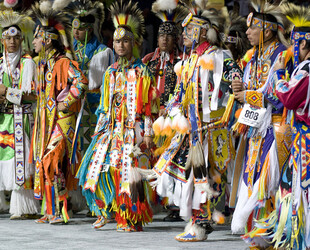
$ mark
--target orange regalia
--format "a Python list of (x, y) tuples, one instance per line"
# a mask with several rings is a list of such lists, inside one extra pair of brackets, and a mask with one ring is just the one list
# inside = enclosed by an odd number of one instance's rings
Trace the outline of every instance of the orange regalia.
[[(63, 14), (54, 9), (54, 5), (50, 6), (53, 12), (46, 13), (42, 7), (42, 2), (34, 4), (33, 9), (41, 23), (37, 27), (35, 35), (36, 39), (42, 38), (42, 48), (39, 54), (39, 60), (37, 69), (39, 82), (36, 89), (37, 93), (37, 104), (35, 121), (31, 147), (31, 156), (36, 165), (35, 180), (35, 198), (42, 200), (42, 212), (45, 216), (36, 222), (47, 222), (50, 218), (50, 223), (62, 221), (66, 222), (69, 218), (67, 212), (67, 205), (68, 191), (75, 188), (77, 182), (74, 178), (76, 171), (76, 162), (71, 163), (73, 151), (72, 147), (76, 126), (76, 116), (80, 106), (80, 99), (87, 87), (88, 82), (78, 67), (78, 63), (68, 58), (72, 53), (68, 36), (70, 29)], [(66, 55), (54, 47), (48, 52), (45, 51), (45, 42), (48, 37), (56, 40), (60, 37), (67, 42), (61, 45), (65, 47)], [(57, 108), (60, 102), (66, 107), (66, 111), (61, 111)], [(56, 29), (53, 33), (46, 31), (46, 28), (50, 25)], [(76, 159), (82, 159), (76, 151), (77, 156)], [(50, 23), (46, 22), (46, 19), (50, 21)], [(46, 4), (51, 3), (42, 1)]]

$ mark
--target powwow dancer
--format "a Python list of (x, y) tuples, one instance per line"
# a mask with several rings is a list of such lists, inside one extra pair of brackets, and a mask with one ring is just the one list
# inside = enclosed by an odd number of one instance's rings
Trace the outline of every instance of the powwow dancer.
[(166, 1), (162, 0), (158, 0), (152, 4), (152, 11), (162, 20), (162, 24), (160, 24), (158, 32), (158, 46), (155, 51), (145, 56), (142, 61), (146, 64), (155, 77), (160, 97), (160, 109), (165, 109), (166, 106), (170, 98), (174, 91), (177, 77), (173, 69), (175, 64), (182, 59), (182, 55), (177, 48), (180, 31), (177, 25), (184, 19), (187, 13), (186, 9), (174, 0), (170, 0)]
[[(11, 191), (10, 209), (11, 219), (19, 219), (23, 215), (39, 213), (39, 202), (34, 199), (33, 194), (33, 185), (32, 178), (34, 174), (34, 165), (28, 163), (31, 131), (33, 121), (32, 108), (32, 103), (35, 99), (33, 92), (35, 85), (35, 71), (36, 67), (31, 57), (23, 52), (22, 47), (23, 40), (27, 51), (30, 46), (29, 35), (31, 36), (34, 25), (33, 21), (26, 13), (20, 14), (11, 10), (4, 10), (0, 12), (0, 21), (2, 37), (1, 41), (4, 48), (3, 57), (0, 58), (0, 163), (0, 192), (3, 194), (4, 190)], [(4, 207), (5, 199), (0, 199), (0, 207)]]
[[(163, 115), (165, 109), (169, 100), (173, 94), (176, 85), (177, 77), (174, 71), (174, 66), (182, 57), (182, 53), (180, 53), (178, 46), (178, 42), (180, 34), (180, 22), (184, 19), (188, 11), (174, 0), (158, 0), (152, 4), (152, 11), (164, 22), (159, 26), (157, 42), (158, 40), (158, 46), (155, 51), (147, 55), (143, 58), (142, 62), (146, 64), (153, 75), (154, 75), (160, 96), (160, 108), (159, 115)], [(161, 202), (165, 205), (169, 204), (169, 215), (163, 219), (166, 221), (178, 221), (182, 220), (179, 216), (179, 210), (173, 203), (173, 201), (168, 201), (164, 198)], [(164, 147), (161, 147), (163, 140), (155, 138), (157, 148), (154, 155), (159, 156), (163, 151)], [(152, 197), (155, 197), (152, 202), (156, 202), (157, 197), (155, 189), (152, 193)]]
[[(184, 29), (183, 33), (184, 45), (191, 49), (191, 55), (187, 60), (177, 63), (175, 67), (178, 78), (178, 82), (173, 98), (167, 107), (168, 117), (173, 117), (171, 129), (177, 132), (173, 138), (168, 138), (171, 142), (154, 167), (157, 179), (156, 184), (158, 194), (163, 197), (169, 197), (180, 209), (180, 216), (190, 220), (183, 233), (175, 237), (177, 241), (201, 241), (207, 238), (205, 227), (211, 222), (210, 199), (214, 196), (219, 196), (212, 201), (212, 207), (224, 207), (225, 195), (225, 176), (227, 167), (231, 159), (229, 130), (221, 122), (227, 119), (234, 100), (229, 99), (227, 112), (223, 115), (225, 110), (224, 99), (226, 99), (233, 72), (241, 73), (236, 64), (232, 59), (229, 52), (222, 49), (221, 34), (223, 30), (224, 17), (204, 10), (207, 1), (183, 1), (185, 5), (191, 12), (183, 22)], [(158, 120), (153, 125), (154, 133), (159, 135), (164, 125)], [(214, 210), (213, 219), (219, 223), (223, 223), (223, 215)], [(214, 192), (211, 187), (213, 183), (218, 192)], [(189, 129), (189, 135), (185, 134)]]
[[(234, 207), (237, 198), (237, 204), (234, 212), (231, 226), (233, 233), (244, 233), (242, 232), (250, 233), (243, 238), (246, 240), (251, 240), (250, 232), (253, 228), (253, 222), (255, 219), (266, 218), (272, 211), (274, 207), (274, 196), (277, 189), (278, 182), (281, 169), (287, 159), (291, 140), (291, 132), (289, 126), (282, 122), (283, 105), (275, 94), (275, 89), (270, 77), (273, 65), (277, 56), (287, 48), (282, 43), (287, 43), (283, 35), (284, 31), (285, 17), (281, 13), (278, 6), (271, 5), (264, 1), (252, 1), (255, 12), (249, 14), (247, 22), (249, 28), (246, 33), (251, 44), (254, 48), (251, 56), (247, 53), (250, 59), (245, 68), (244, 75), (242, 80), (234, 80), (232, 86), (236, 100), (244, 104), (238, 120), (234, 126), (233, 129), (241, 134), (235, 164), (232, 190), (230, 200), (231, 207)], [(253, 246), (265, 244), (258, 238), (251, 242)], [(292, 64), (289, 61), (287, 65), (290, 72)]]
[(149, 149), (152, 142), (151, 116), (153, 112), (158, 112), (154, 98), (156, 98), (156, 89), (151, 74), (138, 57), (138, 49), (144, 30), (144, 22), (141, 11), (131, 1), (125, 4), (123, 1), (112, 4), (111, 11), (115, 27), (113, 47), (119, 57), (117, 61), (107, 69), (103, 80), (104, 84), (99, 107), (97, 111), (99, 115), (94, 137), (84, 157), (77, 176), (90, 210), (103, 216), (103, 225), (114, 211), (118, 231), (141, 231), (144, 224), (152, 221), (152, 214), (147, 195), (147, 183), (142, 180), (138, 171), (139, 165), (139, 157), (144, 157), (148, 160), (146, 156), (141, 155), (140, 145), (143, 140)]
[(33, 42), (35, 51), (39, 54), (38, 73), (39, 83), (37, 89), (37, 103), (36, 116), (32, 141), (31, 154), (36, 163), (35, 184), (35, 199), (42, 199), (42, 212), (44, 216), (35, 222), (40, 223), (54, 223), (67, 222), (69, 218), (67, 212), (67, 205), (68, 191), (76, 188), (76, 181), (74, 177), (76, 173), (76, 162), (71, 163), (72, 153), (72, 141), (74, 136), (76, 124), (76, 115), (79, 110), (80, 99), (83, 93), (87, 88), (87, 81), (83, 74), (78, 67), (78, 63), (70, 59), (73, 55), (72, 51), (70, 35), (71, 31), (71, 26), (65, 14), (59, 10), (63, 9), (68, 2), (60, 1), (56, 1), (52, 3), (49, 1), (42, 1), (35, 3), (32, 7), (33, 11), (40, 24), (37, 26)]
[[(93, 135), (97, 121), (97, 117), (95, 113), (98, 107), (101, 94), (100, 93), (104, 73), (113, 60), (113, 54), (111, 49), (101, 43), (102, 39), (101, 31), (104, 20), (104, 7), (102, 3), (98, 1), (82, 0), (73, 1), (73, 5), (66, 8), (66, 12), (73, 16), (72, 26), (73, 30), (75, 56), (76, 56), (80, 68), (87, 78), (89, 82), (88, 86), (89, 90), (86, 94), (82, 103), (83, 110), (81, 109), (77, 122), (78, 134), (77, 132), (78, 138), (74, 140), (74, 148), (73, 157), (75, 157), (75, 151), (79, 146), (81, 149), (82, 155), (84, 155)], [(75, 210), (83, 210), (86, 205), (85, 199), (81, 199), (82, 195), (80, 190), (69, 192), (71, 198), (70, 201)]]
[(104, 21), (104, 7), (102, 3), (98, 1), (82, 0), (78, 0), (74, 2), (74, 7), (71, 13), (75, 15), (72, 23), (74, 40), (74, 48), (76, 57), (80, 68), (88, 79), (89, 83), (88, 86), (89, 90), (86, 95), (86, 101), (82, 118), (81, 127), (81, 147), (83, 154), (86, 150), (91, 141), (91, 137), (94, 133), (97, 121), (97, 117), (95, 112), (98, 107), (100, 98), (100, 89), (102, 85), (102, 80), (105, 72), (108, 67), (113, 61), (113, 54), (112, 50), (102, 43), (102, 34), (101, 36), (102, 24)]
[(272, 243), (274, 248), (301, 249), (309, 249), (310, 245), (309, 234), (310, 234), (309, 215), (309, 137), (310, 115), (309, 111), (310, 69), (310, 12), (309, 8), (293, 5), (295, 4), (283, 4), (282, 11), (286, 16), (294, 25), (291, 36), (293, 45), (294, 70), (289, 80), (285, 64), (286, 58), (281, 56), (275, 64), (274, 69), (274, 80), (276, 83), (276, 92), (277, 96), (284, 106), (290, 110), (287, 118), (291, 118), (291, 123), (293, 134), (291, 152), (288, 163), (283, 169), (279, 188), (276, 197), (276, 209), (272, 212), (268, 218), (262, 220), (255, 224), (257, 228), (255, 236), (264, 238), (267, 242)]
[(245, 67), (247, 62), (243, 59), (246, 53), (251, 47), (249, 40), (247, 38), (246, 34), (247, 26), (246, 19), (233, 12), (230, 16), (230, 26), (229, 24), (227, 35), (225, 35), (224, 42), (225, 40), (225, 45), (228, 47), (231, 52), (233, 56), (233, 58), (238, 64), (241, 69)]

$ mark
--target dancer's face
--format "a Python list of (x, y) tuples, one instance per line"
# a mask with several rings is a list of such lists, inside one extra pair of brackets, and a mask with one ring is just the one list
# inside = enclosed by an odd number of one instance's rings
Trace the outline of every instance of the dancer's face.
[(260, 28), (252, 25), (253, 26), (251, 26), (247, 29), (246, 34), (250, 43), (252, 46), (256, 46), (259, 45), (260, 34), (261, 30)]
[(188, 24), (184, 29), (182, 34), (183, 38), (183, 42), (184, 46), (189, 47), (187, 48), (191, 48), (193, 43), (191, 39), (193, 32), (193, 28), (195, 27), (191, 24)]
[(78, 29), (74, 28), (73, 31), (73, 35), (75, 39), (81, 42), (84, 42), (86, 37), (86, 32), (88, 36), (90, 35), (89, 28), (80, 28)]
[(21, 35), (18, 34), (14, 36), (6, 36), (1, 39), (1, 41), (5, 48), (8, 53), (14, 53), (18, 51), (20, 47), (23, 40), (21, 36)]
[(38, 53), (42, 50), (43, 44), (43, 38), (38, 36), (36, 36), (33, 41), (32, 43), (34, 47), (35, 52)]
[(158, 37), (158, 46), (161, 52), (165, 52), (169, 53), (173, 51), (175, 39), (174, 39), (173, 35), (167, 34), (160, 34)]
[(132, 57), (133, 45), (133, 40), (127, 37), (123, 37), (123, 38), (115, 40), (114, 40), (113, 44), (114, 48), (116, 54), (121, 57), (125, 57), (128, 59), (130, 59)]

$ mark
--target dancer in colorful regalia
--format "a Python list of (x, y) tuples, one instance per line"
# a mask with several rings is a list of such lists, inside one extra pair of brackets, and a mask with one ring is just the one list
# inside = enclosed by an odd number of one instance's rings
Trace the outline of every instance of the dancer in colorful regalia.
[(244, 105), (237, 121), (232, 129), (240, 133), (240, 141), (236, 157), (230, 203), (231, 207), (235, 207), (231, 226), (233, 233), (249, 233), (243, 237), (246, 241), (250, 241), (253, 246), (266, 244), (258, 238), (252, 239), (250, 235), (255, 219), (266, 218), (272, 211), (274, 207), (274, 198), (278, 185), (281, 169), (288, 158), (291, 136), (290, 127), (282, 120), (283, 105), (276, 95), (271, 72), (275, 61), (278, 55), (287, 57), (286, 64), (288, 72), (292, 72), (292, 62), (290, 58), (290, 53), (284, 52), (287, 43), (283, 36), (285, 19), (278, 6), (273, 6), (264, 1), (252, 1), (255, 12), (250, 13), (247, 20), (248, 28), (246, 33), (251, 44), (255, 48), (246, 54), (250, 59), (244, 70), (243, 80), (234, 80), (232, 86), (236, 99)]
[(165, 109), (170, 97), (173, 93), (175, 88), (177, 77), (174, 71), (174, 65), (182, 59), (182, 53), (180, 53), (178, 46), (178, 41), (180, 33), (179, 27), (177, 26), (185, 17), (187, 13), (186, 9), (174, 0), (167, 1), (159, 0), (152, 4), (152, 11), (164, 22), (159, 26), (158, 35), (158, 46), (155, 51), (145, 56), (142, 61), (146, 64), (155, 77), (160, 97), (160, 109)]
[(34, 199), (33, 192), (33, 185), (34, 165), (28, 163), (32, 122), (33, 124), (32, 104), (35, 100), (34, 90), (35, 84), (35, 64), (31, 57), (23, 52), (22, 45), (24, 39), (25, 49), (29, 50), (30, 41), (34, 27), (34, 23), (30, 17), (25, 14), (20, 14), (11, 10), (4, 10), (0, 12), (0, 21), (2, 37), (2, 42), (4, 50), (3, 55), (0, 59), (0, 118), (1, 122), (0, 129), (0, 189), (2, 200), (0, 197), (0, 208), (5, 205), (4, 190), (11, 191), (10, 209), (11, 219), (19, 219), (29, 214), (37, 214), (39, 211), (39, 202)]
[[(77, 180), (73, 179), (76, 173), (76, 162), (71, 162), (73, 152), (72, 143), (74, 137), (76, 124), (77, 115), (80, 105), (80, 99), (87, 88), (87, 80), (83, 74), (79, 69), (77, 62), (70, 59), (74, 53), (72, 53), (71, 26), (69, 21), (63, 12), (60, 12), (68, 2), (62, 1), (43, 1), (35, 3), (32, 7), (33, 11), (40, 24), (37, 26), (33, 42), (35, 52), (39, 54), (38, 70), (37, 103), (36, 116), (32, 141), (31, 154), (36, 163), (35, 184), (35, 199), (42, 199), (42, 211), (43, 217), (35, 222), (40, 223), (56, 223), (67, 222), (69, 218), (67, 211), (67, 205), (68, 191), (76, 188)], [(82, 158), (77, 155), (77, 159)], [(79, 155), (78, 151), (74, 152)]]
[(82, 0), (74, 1), (74, 7), (72, 11), (74, 14), (74, 18), (72, 23), (74, 40), (74, 48), (76, 57), (80, 68), (88, 79), (89, 83), (88, 86), (89, 90), (86, 95), (86, 102), (84, 105), (84, 109), (82, 118), (80, 132), (81, 130), (81, 141), (80, 145), (83, 155), (91, 141), (91, 137), (94, 133), (97, 121), (97, 117), (95, 113), (98, 107), (100, 98), (100, 90), (104, 73), (113, 61), (113, 54), (112, 50), (102, 43), (102, 37), (101, 32), (104, 19), (104, 7), (102, 3), (98, 1)]
[(144, 142), (149, 149), (152, 143), (151, 117), (153, 112), (159, 112), (156, 103), (156, 89), (151, 73), (138, 57), (138, 49), (144, 30), (144, 22), (141, 11), (132, 2), (125, 3), (121, 1), (112, 5), (111, 10), (115, 27), (113, 46), (116, 54), (119, 56), (117, 61), (107, 69), (103, 81), (104, 85), (99, 107), (97, 111), (99, 115), (98, 122), (92, 142), (85, 155), (77, 175), (84, 195), (91, 211), (102, 216), (102, 226), (110, 219), (111, 213), (115, 213), (118, 231), (141, 231), (144, 224), (152, 221), (152, 211), (148, 201), (147, 188), (147, 183), (141, 179), (138, 169), (142, 167), (140, 159), (142, 157), (146, 166), (149, 161), (146, 154), (141, 154), (140, 144)]
[[(104, 19), (104, 7), (102, 3), (97, 1), (83, 0), (73, 1), (73, 4), (68, 6), (65, 11), (73, 16), (72, 26), (73, 28), (74, 45), (75, 55), (80, 68), (87, 78), (89, 82), (88, 86), (88, 90), (82, 104), (83, 109), (81, 109), (78, 120), (78, 138), (75, 142), (74, 149), (80, 148), (83, 156), (91, 141), (91, 137), (94, 133), (97, 122), (97, 117), (95, 113), (98, 107), (101, 94), (101, 89), (103, 76), (107, 68), (112, 64), (113, 58), (112, 50), (103, 44), (101, 32)], [(77, 191), (70, 192), (70, 201), (72, 205), (72, 210), (79, 211), (83, 210), (86, 206), (85, 199), (81, 199), (82, 195), (79, 188)]]
[[(153, 125), (155, 135), (159, 135), (165, 130), (170, 129), (167, 135), (168, 146), (157, 162), (153, 169), (157, 179), (155, 183), (159, 196), (168, 197), (180, 208), (180, 214), (185, 220), (190, 220), (183, 233), (176, 236), (176, 240), (189, 242), (205, 240), (212, 229), (210, 225), (213, 210), (213, 219), (219, 223), (224, 223), (224, 217), (216, 208), (223, 211), (225, 206), (225, 186), (226, 170), (231, 158), (230, 136), (226, 126), (233, 102), (231, 97), (227, 102), (229, 87), (234, 72), (242, 74), (237, 65), (231, 57), (229, 51), (222, 49), (221, 34), (223, 30), (224, 19), (219, 14), (204, 10), (206, 2), (183, 1), (186, 7), (191, 11), (182, 23), (184, 29), (183, 33), (184, 45), (191, 49), (189, 58), (176, 64), (175, 69), (178, 76), (178, 81), (174, 95), (167, 107), (168, 119), (166, 124), (157, 119)], [(228, 107), (225, 113), (226, 102)]]
[(291, 152), (289, 160), (283, 169), (279, 187), (276, 197), (276, 208), (267, 219), (260, 220), (255, 224), (257, 228), (253, 237), (260, 237), (271, 243), (275, 249), (310, 249), (310, 239), (309, 180), (309, 171), (310, 119), (310, 106), (309, 108), (310, 88), (310, 12), (309, 8), (293, 5), (295, 4), (285, 4), (281, 6), (283, 12), (286, 16), (294, 25), (291, 35), (293, 46), (294, 70), (289, 78), (285, 66), (286, 57), (280, 56), (274, 67), (274, 80), (276, 84), (276, 93), (278, 98), (289, 111), (288, 120), (291, 124), (293, 133)]
[(234, 12), (232, 12), (229, 17), (230, 17), (230, 23), (228, 29), (227, 35), (225, 35), (224, 42), (225, 40), (225, 45), (228, 47), (231, 52), (233, 56), (233, 58), (238, 64), (241, 69), (245, 67), (247, 62), (243, 59), (243, 58), (246, 53), (251, 47), (249, 40), (247, 39), (246, 32), (247, 28), (246, 19), (242, 17), (238, 16), (238, 14)]
[[(155, 78), (160, 96), (160, 107), (159, 116), (163, 115), (168, 102), (172, 96), (176, 85), (177, 77), (174, 71), (174, 65), (182, 59), (182, 54), (178, 48), (178, 44), (181, 27), (180, 22), (187, 16), (187, 10), (174, 0), (160, 0), (153, 3), (152, 10), (163, 22), (159, 27), (157, 40), (158, 42), (158, 46), (155, 51), (145, 56), (142, 61), (146, 64)], [(179, 215), (179, 210), (173, 203), (173, 201), (166, 199), (162, 199), (161, 202), (164, 205), (168, 205), (169, 212), (168, 216), (164, 218), (164, 221), (182, 221)], [(164, 151), (162, 146), (163, 140), (156, 141), (157, 150), (155, 150), (155, 155), (158, 156)], [(155, 204), (158, 203), (158, 197), (155, 190), (153, 190), (152, 195)]]

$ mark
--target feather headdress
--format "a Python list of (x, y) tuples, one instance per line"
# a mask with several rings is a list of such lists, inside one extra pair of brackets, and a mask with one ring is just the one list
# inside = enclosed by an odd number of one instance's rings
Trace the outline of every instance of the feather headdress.
[(34, 22), (29, 15), (31, 13), (27, 12), (19, 13), (12, 10), (5, 10), (0, 12), (0, 34), (1, 32), (1, 35), (3, 30), (12, 26), (18, 26), (20, 29), (24, 38), (23, 44), (26, 51), (31, 51), (32, 49), (32, 40), (33, 34)]
[(36, 3), (32, 5), (32, 10), (35, 17), (40, 23), (36, 30), (36, 35), (41, 28), (46, 28), (51, 27), (57, 30), (57, 34), (49, 32), (45, 32), (44, 38), (50, 38), (59, 41), (63, 46), (66, 53), (66, 56), (72, 59), (74, 54), (72, 43), (71, 28), (71, 24), (69, 19), (63, 11), (63, 10), (72, 0), (57, 0), (53, 1), (45, 0), (41, 1)]
[(179, 33), (177, 25), (180, 22), (185, 18), (188, 13), (187, 9), (179, 4), (178, 5), (178, 0), (157, 0), (153, 3), (152, 8), (152, 12), (156, 14), (156, 15), (163, 23), (160, 25), (158, 33), (161, 34), (171, 34), (177, 37)]
[(294, 26), (298, 28), (303, 27), (310, 27), (310, 8), (309, 8), (302, 6), (298, 6), (294, 4), (290, 3), (287, 3), (280, 6), (283, 12), (286, 17)]
[(286, 3), (281, 6), (281, 8), (283, 12), (286, 16), (289, 21), (294, 25), (294, 27), (291, 34), (291, 40), (293, 40), (294, 44), (294, 65), (296, 68), (299, 62), (299, 41), (304, 40), (310, 41), (310, 9), (303, 6), (298, 6), (294, 4), (290, 3)]
[(74, 15), (74, 19), (72, 23), (73, 28), (88, 27), (92, 27), (95, 35), (99, 40), (101, 43), (102, 41), (102, 37), (101, 33), (102, 25), (104, 21), (105, 17), (104, 8), (104, 4), (98, 1), (86, 0), (75, 0), (73, 3), (73, 9), (70, 13)]
[[(262, 30), (266, 29), (270, 29), (276, 32), (279, 39), (282, 44), (289, 46), (288, 42), (284, 35), (287, 30), (289, 26), (289, 23), (285, 16), (282, 12), (280, 7), (277, 5), (270, 4), (268, 0), (252, 0), (251, 3), (255, 11), (254, 13), (252, 12), (248, 15), (247, 22), (248, 27), (254, 25), (262, 29)], [(263, 19), (259, 16), (263, 14)]]
[[(142, 14), (142, 11), (138, 8), (138, 4), (131, 1), (130, 0), (127, 4), (126, 2), (121, 0), (122, 1), (117, 1), (110, 6), (112, 7), (110, 7), (113, 23), (116, 29), (120, 27), (124, 26), (128, 27), (133, 35), (136, 42), (138, 43), (142, 42), (142, 37), (145, 31), (144, 18)], [(114, 33), (114, 39), (115, 37), (116, 32)]]
[(207, 32), (207, 37), (208, 41), (212, 44), (216, 44), (216, 45), (221, 47), (222, 45), (222, 39), (221, 39), (223, 32), (224, 34), (224, 29), (226, 21), (225, 14), (226, 8), (223, 9), (219, 11), (213, 10), (205, 10), (202, 14), (202, 16), (208, 20), (210, 24), (210, 27)]
[(214, 10), (214, 11), (207, 10), (208, 2), (207, 0), (179, 0), (190, 12), (183, 22), (182, 25), (186, 31), (186, 26), (190, 23), (198, 28), (195, 33), (193, 31), (192, 37), (193, 45), (198, 42), (200, 34), (200, 29), (203, 28), (207, 30), (207, 41), (213, 45), (222, 46), (222, 41), (221, 34), (224, 30), (225, 17), (223, 15), (222, 11), (218, 11)]
[(188, 13), (188, 12), (189, 11), (179, 4), (178, 5), (178, 0), (157, 0), (153, 3), (152, 8), (152, 12), (153, 12), (164, 22), (168, 21), (172, 22), (177, 23), (183, 20)]
[(180, 0), (180, 1), (189, 11), (192, 15), (197, 16), (201, 16), (202, 12), (207, 9), (208, 0)]

